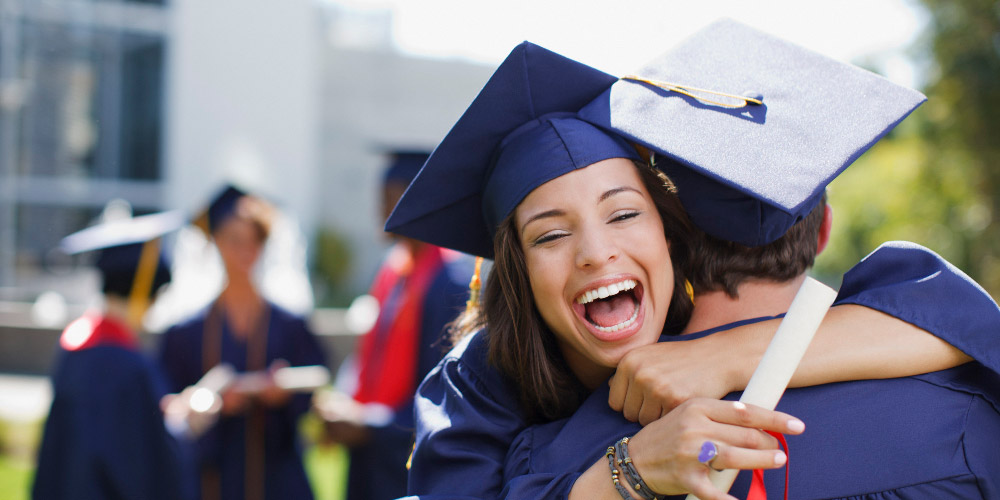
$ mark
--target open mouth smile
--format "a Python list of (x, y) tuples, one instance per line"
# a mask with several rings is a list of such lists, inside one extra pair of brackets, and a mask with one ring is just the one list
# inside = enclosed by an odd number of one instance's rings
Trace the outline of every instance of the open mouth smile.
[(605, 334), (611, 334), (627, 330), (636, 325), (640, 315), (640, 305), (643, 291), (641, 285), (634, 279), (624, 279), (610, 284), (594, 288), (583, 293), (575, 299), (574, 309), (581, 317), (585, 319), (591, 328), (597, 332)]

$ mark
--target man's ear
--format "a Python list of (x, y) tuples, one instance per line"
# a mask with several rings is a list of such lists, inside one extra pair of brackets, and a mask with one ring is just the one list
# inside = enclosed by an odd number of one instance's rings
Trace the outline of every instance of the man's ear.
[(830, 234), (832, 227), (833, 209), (828, 203), (825, 207), (823, 218), (818, 234), (818, 245), (816, 254), (818, 255), (823, 252), (829, 241)]

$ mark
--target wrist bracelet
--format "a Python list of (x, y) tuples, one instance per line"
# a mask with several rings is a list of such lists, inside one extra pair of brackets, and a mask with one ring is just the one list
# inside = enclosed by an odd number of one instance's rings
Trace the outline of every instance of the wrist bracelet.
[(627, 482), (643, 500), (660, 500), (660, 497), (649, 488), (643, 480), (634, 466), (628, 452), (628, 447), (629, 437), (624, 437), (616, 443), (614, 447), (618, 457), (617, 464), (622, 471)]
[(615, 464), (615, 446), (609, 446), (606, 452), (606, 456), (608, 461), (614, 486), (623, 500), (634, 500), (634, 498), (625, 486), (621, 484), (619, 477), (619, 470)]

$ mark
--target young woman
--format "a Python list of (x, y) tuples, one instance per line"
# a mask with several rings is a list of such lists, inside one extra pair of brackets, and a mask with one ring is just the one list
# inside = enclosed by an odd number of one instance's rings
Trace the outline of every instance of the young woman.
[[(634, 163), (639, 157), (628, 144), (564, 113), (578, 109), (612, 84), (614, 78), (525, 42), (511, 53), (417, 176), (387, 224), (386, 230), (496, 260), (484, 292), (478, 333), (467, 336), (424, 381), (417, 397), (417, 433), (408, 491), (423, 498), (496, 498), (502, 494), (502, 464), (514, 436), (529, 424), (569, 416), (586, 394), (604, 383), (627, 352), (654, 343), (662, 333), (678, 333), (691, 307), (681, 271), (688, 256), (684, 234), (687, 224), (678, 204), (649, 170)], [(849, 323), (866, 320), (864, 310), (823, 331), (835, 351), (806, 360), (800, 371), (819, 383), (850, 378), (856, 367), (824, 364), (818, 358), (856, 352), (856, 342), (896, 344), (894, 335), (905, 336), (945, 367), (961, 362), (960, 355), (913, 327), (897, 321), (894, 332), (879, 339), (858, 339)], [(701, 425), (704, 435), (729, 443), (731, 435), (757, 434), (756, 428), (799, 433), (803, 425), (788, 415), (756, 409), (734, 410), (733, 404), (705, 399), (675, 425)], [(728, 380), (710, 379), (692, 395), (719, 396), (744, 387), (757, 351), (749, 346), (765, 345), (776, 321), (747, 329), (750, 344), (716, 339), (728, 351), (735, 376)], [(726, 465), (734, 468), (777, 467), (782, 462), (771, 439), (756, 439), (733, 444), (738, 451)], [(880, 365), (886, 372), (914, 370), (910, 358)], [(677, 467), (704, 466), (678, 461)]]
[[(254, 283), (253, 272), (269, 233), (270, 205), (233, 187), (227, 187), (213, 200), (206, 215), (207, 228), (220, 253), (227, 275), (226, 286), (212, 305), (195, 317), (169, 329), (162, 339), (160, 360), (169, 379), (171, 391), (177, 393), (194, 384), (210, 369), (221, 363), (228, 363), (238, 372), (263, 372), (287, 365), (296, 366), (325, 365), (324, 354), (317, 340), (302, 319), (269, 302), (260, 295)], [(269, 382), (259, 393), (250, 396), (234, 390), (223, 391), (221, 417), (214, 427), (197, 440), (201, 499), (240, 499), (313, 498), (302, 461), (297, 422), (310, 406), (310, 396), (293, 394)]]

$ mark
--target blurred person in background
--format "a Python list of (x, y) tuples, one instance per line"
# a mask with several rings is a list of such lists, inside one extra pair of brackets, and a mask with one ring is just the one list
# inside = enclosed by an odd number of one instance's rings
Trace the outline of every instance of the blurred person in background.
[(60, 337), (58, 353), (52, 378), (54, 397), (42, 440), (32, 497), (37, 500), (64, 499), (173, 499), (190, 498), (194, 485), (185, 479), (182, 442), (175, 440), (165, 428), (159, 402), (166, 391), (162, 376), (153, 362), (140, 353), (138, 334), (145, 312), (159, 290), (171, 277), (166, 258), (161, 253), (161, 236), (184, 225), (185, 217), (177, 211), (108, 221), (67, 236), (62, 243), (62, 249), (71, 254), (94, 251), (100, 252), (95, 263), (102, 280), (103, 303), (101, 308), (89, 311), (68, 325)]
[(237, 383), (221, 391), (222, 406), (218, 422), (196, 441), (200, 498), (205, 500), (313, 498), (303, 464), (297, 426), (299, 419), (309, 408), (310, 395), (296, 394), (278, 385), (271, 374), (285, 366), (326, 366), (325, 354), (303, 318), (289, 312), (262, 297), (254, 280), (254, 270), (268, 236), (275, 208), (265, 201), (228, 185), (213, 200), (198, 222), (215, 243), (225, 268), (227, 283), (213, 303), (193, 317), (169, 329), (163, 336), (160, 357), (172, 392), (181, 393), (217, 365), (226, 364), (240, 374), (254, 374), (264, 381), (252, 392), (237, 390)]
[[(370, 295), (377, 300), (379, 307), (374, 325), (360, 341), (356, 357), (356, 382), (352, 398), (339, 393), (316, 399), (317, 412), (325, 419), (327, 438), (350, 448), (350, 460), (347, 498), (354, 500), (389, 500), (405, 495), (407, 476), (406, 462), (412, 448), (413, 432), (413, 398), (417, 385), (441, 358), (447, 347), (446, 326), (464, 310), (472, 268), (472, 259), (459, 253), (407, 238), (393, 236), (394, 242), (383, 261), (371, 286)], [(400, 151), (394, 153), (382, 182), (382, 213), (384, 221), (428, 157), (426, 152)]]

